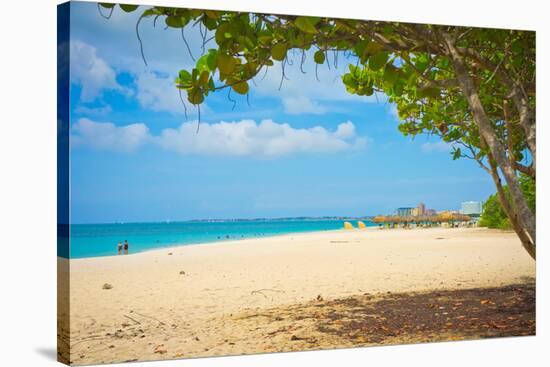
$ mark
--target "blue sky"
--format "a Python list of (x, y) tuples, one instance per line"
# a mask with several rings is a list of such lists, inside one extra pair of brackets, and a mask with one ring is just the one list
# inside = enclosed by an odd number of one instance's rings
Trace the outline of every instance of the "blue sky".
[[(128, 14), (116, 9), (110, 20), (102, 19), (94, 3), (71, 3), (71, 215), (73, 223), (91, 223), (197, 219), (202, 218), (233, 218), (340, 215), (371, 215), (393, 212), (398, 206), (415, 206), (420, 200), (433, 209), (459, 209), (461, 201), (484, 199), (494, 191), (490, 177), (471, 160), (452, 161), (447, 146), (434, 137), (420, 136), (413, 139), (400, 135), (395, 109), (382, 98), (348, 96), (339, 78), (347, 64), (340, 58), (338, 70), (324, 66), (319, 71), (320, 82), (316, 80), (311, 56), (306, 61), (306, 76), (300, 72), (297, 64), (287, 67), (288, 79), (278, 91), (281, 76), (280, 65), (270, 69), (263, 80), (260, 75), (251, 87), (249, 106), (243, 96), (231, 95), (237, 103), (234, 109), (225, 92), (208, 96), (201, 110), (201, 129), (196, 135), (196, 110), (189, 105), (187, 121), (173, 81), (179, 70), (192, 67), (193, 63), (177, 30), (165, 29), (160, 20), (155, 28), (150, 20), (141, 21), (140, 32), (148, 65), (143, 63), (135, 33), (138, 12)], [(201, 53), (198, 30), (189, 28), (185, 32), (195, 57)]]

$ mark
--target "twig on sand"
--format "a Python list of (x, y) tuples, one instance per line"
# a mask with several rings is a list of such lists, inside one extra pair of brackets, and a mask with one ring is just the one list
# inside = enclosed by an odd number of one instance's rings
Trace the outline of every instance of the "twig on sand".
[[(251, 295), (257, 294), (261, 294), (262, 295), (266, 298), (268, 298), (266, 294), (263, 292), (268, 292), (268, 291), (272, 292), (285, 293), (285, 291), (283, 290), (273, 289), (269, 289), (265, 288), (263, 289), (255, 290), (251, 291)], [(272, 298), (273, 300), (273, 297)]]
[(158, 323), (162, 325), (166, 325), (167, 324), (154, 317), (142, 314), (134, 310), (129, 311), (138, 315), (144, 317), (157, 321)]
[(131, 317), (127, 315), (122, 315), (125, 317), (129, 319), (135, 323), (137, 324), (141, 324), (140, 322)]
[(71, 348), (73, 348), (77, 345), (83, 342), (90, 341), (100, 340), (105, 339), (105, 337), (98, 335), (92, 335), (94, 336), (85, 337), (78, 341), (72, 344), (70, 344)]

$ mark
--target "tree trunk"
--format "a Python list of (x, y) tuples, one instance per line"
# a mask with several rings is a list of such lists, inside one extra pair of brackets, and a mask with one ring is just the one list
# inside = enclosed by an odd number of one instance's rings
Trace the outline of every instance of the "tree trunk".
[(519, 224), (517, 219), (517, 215), (506, 197), (498, 172), (497, 168), (491, 155), (489, 156), (490, 172), (491, 176), (496, 186), (499, 200), (510, 221), (512, 227), (517, 234), (524, 248), (529, 254), (532, 258), (536, 260), (536, 256), (535, 245), (525, 231)]
[(524, 229), (530, 238), (532, 243), (528, 252), (535, 255), (536, 249), (536, 223), (534, 214), (529, 208), (526, 200), (520, 187), (518, 178), (512, 164), (506, 156), (504, 148), (498, 139), (489, 119), (486, 114), (472, 79), (467, 68), (463, 58), (459, 53), (450, 34), (443, 34), (443, 35), (459, 85), (467, 100), (475, 122), (481, 136), (486, 143), (493, 157), (501, 171), (508, 185), (514, 210), (517, 214), (517, 221), (520, 229)]
[(517, 85), (514, 85), (511, 94), (512, 99), (518, 111), (519, 117), (519, 121), (524, 131), (528, 148), (531, 154), (531, 157), (533, 161), (533, 168), (536, 173), (536, 128), (535, 117), (533, 112), (528, 103), (529, 103), (526, 96), (522, 96), (520, 89)]

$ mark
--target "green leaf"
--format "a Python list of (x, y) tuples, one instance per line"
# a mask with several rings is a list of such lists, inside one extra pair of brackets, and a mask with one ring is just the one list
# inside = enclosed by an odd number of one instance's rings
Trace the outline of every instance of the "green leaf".
[(398, 69), (389, 63), (384, 70), (384, 75), (383, 75), (385, 82), (389, 85), (387, 86), (392, 87), (397, 81), (399, 77)]
[(383, 46), (375, 42), (371, 42), (367, 44), (364, 51), (366, 55), (367, 56), (371, 56), (381, 52), (384, 48)]
[(363, 93), (367, 96), (372, 96), (374, 92), (374, 91), (373, 87), (369, 85), (370, 86), (365, 87), (365, 93)]
[(425, 97), (432, 98), (437, 98), (439, 97), (441, 92), (439, 88), (433, 87), (427, 87), (420, 89), (418, 92), (418, 97), (421, 98), (427, 98)]
[(315, 26), (319, 21), (321, 19), (314, 17), (298, 16), (294, 22), (294, 23), (300, 30), (304, 32), (313, 34), (317, 33), (317, 30)]
[(388, 60), (388, 54), (384, 52), (381, 52), (369, 57), (369, 67), (370, 69), (375, 71), (379, 70), (383, 67), (384, 67), (386, 63)]
[(321, 50), (319, 50), (315, 52), (314, 57), (314, 61), (318, 64), (323, 64), (325, 61), (325, 53)]
[(207, 84), (210, 77), (210, 73), (208, 71), (204, 70), (203, 70), (200, 75), (199, 79), (199, 83), (200, 85), (204, 85)]
[(216, 29), (217, 25), (217, 21), (215, 19), (209, 18), (207, 17), (203, 22), (207, 29), (211, 31), (215, 29)]
[(179, 73), (179, 80), (180, 84), (190, 84), (192, 79), (192, 77), (190, 73), (186, 70), (181, 69)]
[(344, 85), (348, 86), (349, 85), (351, 86), (354, 81), (353, 76), (351, 74), (347, 73), (342, 76), (342, 80), (344, 84)]
[(217, 28), (215, 32), (215, 38), (218, 45), (223, 45), (224, 43), (227, 39), (225, 36), (229, 31), (229, 27), (227, 23), (221, 23)]
[(168, 16), (165, 20), (167, 26), (174, 28), (180, 28), (184, 27), (187, 23), (187, 19), (183, 17), (179, 16)]
[(136, 10), (139, 6), (138, 5), (124, 4), (119, 4), (120, 8), (124, 11), (127, 12), (132, 12)]
[(361, 63), (365, 63), (366, 59), (367, 59), (368, 55), (366, 51), (369, 41), (367, 40), (361, 40), (354, 45), (354, 50), (356, 54), (359, 58), (361, 62)]
[(274, 45), (272, 49), (271, 50), (271, 54), (272, 58), (278, 61), (283, 61), (286, 56), (286, 52), (287, 54), (288, 47), (286, 43), (279, 43), (275, 45)]
[(208, 58), (208, 54), (205, 54), (199, 58), (196, 64), (196, 68), (200, 71), (206, 70), (210, 70), (207, 60)]
[(199, 88), (192, 88), (192, 89), (188, 91), (188, 101), (193, 104), (196, 105), (201, 104), (204, 100), (204, 96)]
[(232, 56), (224, 54), (219, 54), (217, 59), (218, 63), (218, 68), (222, 73), (227, 75), (232, 73), (234, 70), (236, 66), (236, 62), (234, 58)]
[(461, 156), (461, 149), (459, 148), (455, 148), (452, 154), (453, 154), (453, 160), (456, 160), (460, 158)]
[(143, 17), (147, 17), (155, 15), (162, 15), (162, 12), (158, 10), (160, 9), (154, 8), (151, 8), (144, 10), (142, 14)]
[(214, 71), (216, 68), (218, 64), (218, 54), (216, 50), (210, 49), (207, 58), (207, 64), (210, 71)]
[(248, 83), (246, 81), (242, 81), (232, 85), (232, 89), (236, 92), (242, 95), (248, 93), (249, 89)]
[(385, 36), (390, 36), (395, 33), (393, 27), (389, 24), (385, 24), (383, 28), (383, 32)]
[(205, 13), (208, 18), (213, 19), (219, 19), (220, 15), (218, 11), (209, 10), (205, 10)]
[(426, 69), (428, 65), (429, 61), (429, 56), (426, 54), (420, 54), (418, 55), (417, 55), (414, 61), (414, 64), (416, 68), (417, 69), (421, 72), (424, 72)]
[(266, 30), (261, 30), (257, 37), (259, 43), (265, 46), (271, 44), (273, 38), (270, 32)]

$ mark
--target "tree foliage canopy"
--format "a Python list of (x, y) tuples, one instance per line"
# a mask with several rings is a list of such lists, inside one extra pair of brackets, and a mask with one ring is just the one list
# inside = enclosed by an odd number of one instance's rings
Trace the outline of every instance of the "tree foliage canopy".
[[(180, 70), (174, 86), (185, 94), (189, 103), (199, 105), (213, 92), (229, 89), (241, 95), (250, 91), (250, 81), (262, 71), (278, 63), (282, 64), (281, 85), (285, 78), (285, 67), (299, 62), (301, 70), (306, 57), (312, 54), (316, 65), (336, 66), (342, 56), (348, 64), (342, 79), (348, 93), (369, 96), (376, 92), (383, 93), (396, 105), (401, 121), (399, 128), (403, 134), (413, 136), (423, 133), (436, 135), (451, 145), (453, 158), (471, 158), (492, 176), (498, 190), (501, 176), (507, 181), (509, 193), (508, 214), (515, 217), (517, 228), (528, 233), (522, 240), (533, 256), (536, 239), (534, 213), (528, 206), (518, 180), (519, 171), (536, 180), (535, 79), (535, 32), (527, 31), (340, 19), (321, 17), (263, 14), (154, 6), (144, 9), (136, 26), (138, 40), (140, 22), (145, 18), (161, 19), (167, 27), (182, 30), (187, 26), (198, 27), (203, 35), (203, 51), (192, 70)], [(136, 11), (136, 5), (119, 5), (123, 11)], [(101, 4), (107, 8), (114, 9), (115, 4)]]

